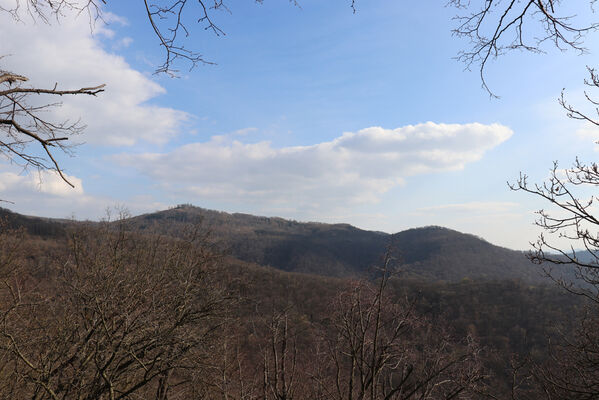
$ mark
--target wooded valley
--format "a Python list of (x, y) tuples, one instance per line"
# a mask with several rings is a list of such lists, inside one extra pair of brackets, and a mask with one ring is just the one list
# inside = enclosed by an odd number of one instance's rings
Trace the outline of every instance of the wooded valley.
[(393, 235), (359, 230), (348, 225), (315, 224), (216, 212), (189, 206), (181, 206), (161, 212), (135, 217), (121, 215), (103, 222), (83, 222), (27, 217), (4, 210), (0, 249), (1, 289), (0, 398), (69, 399), (362, 399), (595, 398), (598, 388), (587, 383), (596, 377), (596, 308), (556, 287), (521, 253), (494, 246), (478, 238), (438, 227), (422, 228)]

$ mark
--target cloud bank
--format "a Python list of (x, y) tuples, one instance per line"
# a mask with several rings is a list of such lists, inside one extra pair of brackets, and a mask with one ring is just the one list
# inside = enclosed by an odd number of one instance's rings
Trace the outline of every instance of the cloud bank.
[(485, 125), (477, 123), (465, 124), (440, 124), (428, 122), (394, 129), (372, 127), (353, 133), (345, 133), (333, 140), (312, 145), (275, 148), (268, 142), (246, 143), (236, 140), (224, 140), (222, 136), (213, 137), (211, 141), (187, 144), (167, 153), (122, 154), (114, 157), (115, 161), (124, 166), (136, 169), (154, 180), (165, 190), (199, 203), (206, 199), (231, 202), (264, 204), (270, 207), (291, 206), (297, 210), (306, 211), (323, 207), (348, 206), (359, 204), (377, 203), (385, 192), (405, 182), (408, 177), (430, 173), (463, 169), (469, 163), (477, 161), (488, 151), (508, 139), (514, 133), (508, 128), (499, 124)]

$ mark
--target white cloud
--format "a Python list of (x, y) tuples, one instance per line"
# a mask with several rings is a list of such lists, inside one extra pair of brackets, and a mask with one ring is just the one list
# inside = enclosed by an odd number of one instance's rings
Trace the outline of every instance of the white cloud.
[(211, 137), (212, 142), (219, 142), (224, 143), (228, 142), (236, 137), (242, 136), (246, 136), (251, 133), (259, 131), (257, 130), (259, 129), (252, 127), (240, 129), (227, 133), (220, 135), (215, 135)]
[[(599, 140), (599, 126), (596, 125), (589, 122), (583, 122), (576, 131), (576, 135), (580, 138), (592, 142), (597, 143)], [(599, 151), (599, 148), (595, 148), (596, 151)]]
[(106, 196), (95, 196), (84, 193), (82, 180), (74, 176), (66, 175), (67, 179), (74, 184), (75, 188), (69, 186), (53, 171), (32, 172), (24, 175), (16, 173), (17, 167), (4, 164), (0, 164), (0, 168), (9, 172), (0, 172), (0, 207), (5, 207), (17, 212), (27, 215), (37, 215), (47, 217), (66, 218), (75, 217), (79, 219), (99, 219), (103, 217), (107, 207), (125, 208), (136, 214), (164, 209), (169, 205), (157, 201), (149, 196), (134, 196), (127, 199), (117, 199)]
[[(159, 144), (165, 143), (177, 134), (188, 117), (186, 113), (174, 109), (147, 104), (151, 100), (165, 92), (164, 88), (129, 66), (123, 57), (110, 53), (103, 48), (100, 37), (113, 38), (117, 47), (131, 43), (129, 38), (116, 38), (114, 32), (105, 25), (104, 21), (98, 20), (92, 34), (90, 24), (90, 17), (84, 13), (78, 15), (72, 10), (65, 9), (60, 23), (46, 24), (40, 21), (35, 22), (28, 18), (23, 18), (25, 22), (17, 22), (7, 13), (0, 13), (0, 35), (3, 39), (0, 49), (0, 55), (6, 55), (0, 61), (0, 69), (8, 70), (28, 77), (32, 85), (51, 88), (56, 82), (59, 88), (70, 89), (106, 84), (106, 91), (97, 97), (81, 96), (45, 99), (50, 102), (63, 101), (63, 106), (54, 110), (52, 116), (58, 120), (81, 121), (87, 125), (86, 133), (77, 140), (88, 143), (115, 146), (129, 146), (143, 141)], [(125, 20), (111, 14), (104, 14), (105, 19), (117, 24), (126, 24)], [(1, 5), (8, 0), (0, 0)]]
[[(65, 176), (70, 183), (75, 187), (73, 188), (67, 185), (58, 174), (51, 171), (41, 171), (37, 176), (37, 186), (42, 193), (44, 193), (62, 197), (82, 195), (84, 193), (81, 179), (76, 177), (67, 175)], [(34, 174), (29, 176), (35, 180), (36, 174)]]
[(479, 160), (486, 152), (509, 138), (513, 134), (510, 129), (502, 125), (462, 124), (441, 124), (429, 123), (392, 129), (377, 127), (368, 128), (355, 133), (345, 133), (334, 140), (313, 145), (275, 148), (268, 142), (244, 143), (237, 140), (224, 141), (222, 135), (209, 141), (184, 145), (169, 153), (121, 154), (113, 158), (122, 165), (135, 168), (155, 180), (164, 190), (200, 203), (206, 199), (246, 204), (250, 203), (280, 207), (293, 207), (299, 211), (322, 210), (361, 204), (376, 203), (386, 191), (405, 182), (405, 178), (419, 174), (462, 169), (466, 164)]
[(111, 24), (117, 24), (123, 26), (128, 26), (129, 24), (128, 20), (125, 18), (121, 16), (115, 14), (111, 12), (103, 11), (102, 13), (102, 17), (103, 21), (110, 25)]
[(0, 173), (0, 190), (4, 195), (24, 192), (46, 194), (63, 198), (79, 196), (84, 194), (82, 180), (74, 176), (64, 175), (75, 187), (73, 188), (67, 185), (58, 174), (52, 171), (39, 171), (41, 172), (24, 175), (20, 175), (12, 172), (4, 172)]
[(112, 47), (114, 50), (118, 50), (123, 49), (128, 47), (133, 43), (133, 39), (129, 37), (123, 37), (115, 42), (112, 46)]
[(519, 203), (511, 202), (492, 202), (479, 201), (475, 202), (459, 203), (441, 205), (426, 207), (422, 207), (415, 210), (415, 214), (437, 214), (448, 213), (471, 214), (486, 214), (509, 213), (520, 207)]

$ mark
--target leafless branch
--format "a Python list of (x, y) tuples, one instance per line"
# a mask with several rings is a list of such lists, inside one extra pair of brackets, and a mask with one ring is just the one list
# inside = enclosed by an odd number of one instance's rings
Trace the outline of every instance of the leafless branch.
[(579, 25), (575, 15), (565, 15), (560, 8), (561, 2), (557, 0), (484, 0), (480, 8), (470, 11), (475, 6), (465, 0), (450, 0), (449, 4), (457, 8), (462, 14), (455, 17), (458, 26), (453, 30), (455, 36), (468, 39), (470, 48), (459, 53), (456, 58), (465, 63), (467, 70), (474, 66), (478, 69), (483, 88), (493, 97), (497, 97), (487, 83), (486, 70), (489, 61), (510, 51), (519, 50), (535, 53), (544, 53), (544, 44), (548, 42), (561, 51), (569, 49), (585, 53), (584, 38), (586, 34), (599, 29), (599, 23), (594, 23)]
[[(67, 153), (71, 150), (65, 142), (71, 137), (78, 134), (84, 129), (84, 125), (67, 121), (55, 122), (49, 119), (44, 113), (61, 104), (57, 103), (40, 103), (39, 98), (69, 95), (88, 95), (95, 96), (104, 91), (105, 85), (81, 88), (73, 90), (61, 90), (56, 87), (49, 89), (24, 86), (24, 82), (28, 81), (27, 77), (0, 70), (0, 153), (10, 161), (18, 164), (26, 168), (31, 167), (41, 170), (54, 170), (68, 184), (73, 187), (66, 177), (53, 151), (58, 150)], [(41, 154), (32, 149), (31, 145), (37, 145), (43, 150)]]

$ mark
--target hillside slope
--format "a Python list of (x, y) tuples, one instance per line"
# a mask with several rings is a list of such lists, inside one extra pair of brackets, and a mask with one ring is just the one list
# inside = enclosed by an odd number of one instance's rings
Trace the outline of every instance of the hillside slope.
[[(466, 278), (476, 280), (490, 280), (513, 279), (531, 283), (539, 283), (546, 280), (541, 276), (539, 267), (531, 264), (523, 253), (493, 245), (478, 237), (445, 228), (433, 226), (411, 229), (392, 235), (380, 232), (363, 230), (347, 224), (304, 223), (280, 218), (261, 217), (245, 214), (232, 214), (185, 205), (158, 212), (132, 217), (127, 222), (131, 229), (154, 232), (176, 237), (182, 235), (190, 225), (199, 226), (228, 254), (243, 261), (287, 271), (307, 273), (335, 277), (358, 276), (379, 265), (387, 248), (393, 249), (393, 254), (401, 263), (404, 276), (435, 281), (456, 282)], [(0, 217), (6, 218), (12, 226), (24, 227), (30, 234), (45, 237), (55, 237), (63, 235), (66, 227), (74, 221), (24, 216), (0, 208)]]
[(202, 224), (230, 254), (242, 260), (283, 270), (341, 277), (362, 274), (378, 264), (389, 245), (401, 263), (405, 275), (424, 278), (435, 281), (459, 281), (465, 278), (478, 280), (513, 279), (537, 283), (542, 280), (537, 267), (533, 266), (526, 258), (524, 253), (493, 245), (475, 236), (440, 227), (428, 227), (412, 229), (392, 235), (380, 232), (362, 230), (347, 224), (302, 223), (278, 218), (259, 217), (245, 214), (232, 214), (188, 206), (180, 206), (175, 208), (132, 218), (131, 223), (138, 229), (157, 230), (164, 234), (178, 235), (186, 224)]

